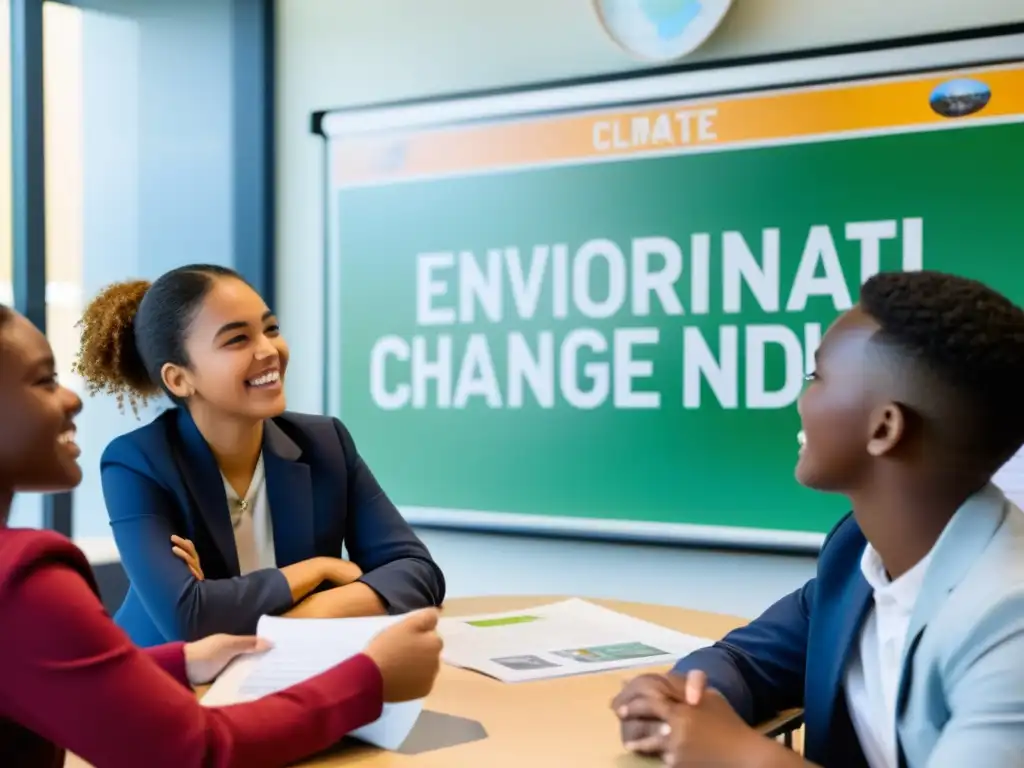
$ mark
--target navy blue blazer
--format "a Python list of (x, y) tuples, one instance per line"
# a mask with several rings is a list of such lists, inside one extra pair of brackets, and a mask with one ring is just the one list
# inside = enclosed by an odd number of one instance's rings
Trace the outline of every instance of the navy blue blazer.
[[(215, 633), (252, 634), (261, 615), (283, 613), (293, 606), (289, 585), (279, 569), (265, 569), (241, 576), (223, 480), (214, 457), (186, 409), (172, 407), (149, 424), (112, 441), (101, 458), (102, 488), (116, 543), (131, 586), (114, 619), (140, 647), (178, 640), (192, 641)], [(277, 564), (279, 568), (317, 556), (340, 557), (344, 542), (350, 559), (364, 572), (361, 581), (374, 589), (392, 615), (442, 603), (445, 591), (443, 573), (377, 482), (356, 449), (352, 436), (336, 418), (287, 413), (265, 422), (263, 455)], [(184, 536), (194, 542), (206, 579), (198, 582), (171, 550), (170, 535)]]
[(728, 634), (721, 642), (683, 658), (672, 671), (681, 673), (697, 669), (706, 672), (709, 686), (718, 689), (749, 724), (764, 722), (786, 708), (805, 708), (805, 757), (811, 762), (831, 768), (868, 768), (847, 710), (842, 685), (846, 662), (870, 606), (871, 590), (861, 571), (860, 562), (867, 541), (850, 513), (828, 535), (819, 556), (816, 578), (774, 604), (752, 623)]
[[(934, 546), (908, 628), (896, 698), (896, 729), (899, 763), (903, 768), (1020, 765), (1024, 744), (1024, 515), (991, 483), (971, 496), (957, 511)], [(677, 673), (700, 668), (748, 724), (763, 721), (780, 710), (803, 706), (806, 727), (805, 752), (807, 759), (826, 768), (860, 768), (867, 765), (846, 706), (844, 671), (874, 596), (859, 566), (867, 541), (850, 514), (832, 530), (820, 554), (816, 578), (770, 607), (760, 618), (726, 636), (721, 642), (686, 657), (674, 668)]]

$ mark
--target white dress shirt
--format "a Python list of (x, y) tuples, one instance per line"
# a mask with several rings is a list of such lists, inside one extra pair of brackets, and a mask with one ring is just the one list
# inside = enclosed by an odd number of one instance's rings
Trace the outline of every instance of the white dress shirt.
[(227, 480), (223, 477), (233, 528), (241, 575), (245, 575), (257, 570), (276, 567), (276, 560), (273, 537), (272, 523), (266, 489), (266, 483), (263, 458), (261, 453), (245, 497), (240, 498)]
[(871, 768), (898, 768), (896, 725), (896, 697), (901, 674), (901, 662), (913, 609), (919, 595), (931, 553), (895, 581), (890, 581), (880, 557), (869, 543), (861, 558), (862, 573), (873, 590), (873, 604), (864, 622), (858, 642), (851, 651), (846, 671), (845, 685), (846, 701), (852, 723), (866, 759)]

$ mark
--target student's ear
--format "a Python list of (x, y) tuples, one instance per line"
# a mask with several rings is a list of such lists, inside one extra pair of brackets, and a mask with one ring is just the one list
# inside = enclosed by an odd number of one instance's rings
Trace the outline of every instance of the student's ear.
[(869, 455), (876, 457), (880, 457), (891, 451), (904, 436), (907, 426), (907, 415), (903, 407), (896, 403), (888, 403), (872, 411), (869, 438), (867, 448)]
[(180, 400), (186, 400), (195, 392), (191, 382), (188, 370), (186, 368), (170, 363), (166, 363), (161, 370), (161, 376), (164, 384), (169, 392)]

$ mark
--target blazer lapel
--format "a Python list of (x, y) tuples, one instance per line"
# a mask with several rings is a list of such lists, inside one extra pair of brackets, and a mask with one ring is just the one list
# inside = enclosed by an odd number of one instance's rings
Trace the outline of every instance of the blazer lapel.
[(186, 485), (211, 536), (225, 563), (229, 576), (238, 576), (240, 571), (233, 531), (223, 479), (211, 450), (186, 409), (178, 407), (177, 425), (183, 451), (177, 463)]
[(275, 553), (278, 566), (283, 567), (309, 558), (315, 555), (314, 499), (309, 465), (298, 461), (302, 453), (300, 448), (274, 421), (269, 419), (265, 422), (263, 450), (268, 499), (271, 513)]
[(912, 614), (902, 658), (900, 683), (897, 692), (897, 713), (902, 713), (911, 680), (911, 659), (924, 630), (933, 616), (983, 553), (1007, 514), (1006, 497), (993, 485), (989, 484), (966, 501), (953, 517), (935, 544), (922, 587)]
[[(812, 733), (828, 734), (835, 732), (833, 727), (839, 695), (842, 690), (843, 675), (854, 643), (859, 639), (860, 631), (871, 602), (871, 589), (858, 567), (849, 576), (846, 582), (834, 597), (830, 595), (818, 605), (827, 607), (827, 619), (818, 622), (824, 636), (818, 638), (815, 645), (823, 655), (820, 668), (808, 670), (806, 706), (810, 720), (820, 727), (808, 728), (808, 736)], [(822, 743), (821, 748), (829, 752), (831, 745)]]

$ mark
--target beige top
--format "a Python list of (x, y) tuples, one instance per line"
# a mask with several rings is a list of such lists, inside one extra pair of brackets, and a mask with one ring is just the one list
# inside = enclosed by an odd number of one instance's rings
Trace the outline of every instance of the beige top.
[(276, 563), (271, 516), (266, 489), (266, 480), (262, 453), (259, 458), (247, 491), (244, 497), (239, 497), (226, 478), (222, 475), (232, 522), (241, 575), (245, 575), (257, 570), (276, 567)]

